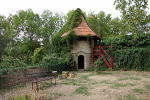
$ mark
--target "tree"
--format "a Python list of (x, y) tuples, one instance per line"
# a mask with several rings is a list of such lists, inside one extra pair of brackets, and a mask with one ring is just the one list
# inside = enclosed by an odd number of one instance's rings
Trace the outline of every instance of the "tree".
[(111, 33), (109, 37), (113, 37), (125, 35), (127, 34), (126, 31), (126, 26), (122, 21), (122, 20), (117, 17), (115, 18), (113, 18), (110, 22), (110, 33)]
[(7, 23), (6, 28), (4, 30), (4, 34), (9, 38), (9, 42), (7, 42), (7, 47), (5, 49), (9, 57), (10, 56), (16, 58), (22, 57), (20, 58), (26, 62), (28, 62), (30, 58), (33, 54), (35, 49), (39, 47), (40, 47), (40, 41), (41, 24), (41, 20), (38, 14), (34, 14), (32, 10), (30, 9), (29, 9), (26, 11), (21, 10), (17, 12), (18, 13), (14, 15), (10, 15), (7, 19), (6, 21)]
[(97, 14), (94, 14), (93, 12), (88, 15), (87, 20), (87, 21), (91, 27), (98, 35), (104, 39), (108, 38), (108, 37), (113, 35), (111, 34), (115, 34), (110, 30), (113, 28), (110, 28), (114, 25), (110, 25), (114, 23), (113, 22), (111, 23), (112, 20), (111, 15), (112, 14), (108, 14), (106, 15), (104, 11), (102, 11)]
[(55, 16), (51, 11), (47, 10), (44, 10), (41, 15), (42, 25), (41, 30), (41, 34), (42, 42), (44, 46), (48, 52), (52, 51), (51, 48), (52, 50), (51, 43), (51, 39), (55, 33), (56, 33), (62, 28), (63, 24), (63, 20), (62, 17), (64, 16), (58, 13), (55, 13)]
[(5, 53), (6, 55), (6, 53), (5, 49), (9, 40), (6, 34), (4, 34), (4, 32), (8, 23), (7, 24), (6, 17), (5, 16), (1, 16), (0, 14), (0, 63), (2, 61), (2, 57)]
[(122, 17), (123, 23), (124, 21), (126, 25), (127, 24), (129, 32), (127, 33), (131, 33), (133, 34), (137, 37), (138, 37), (140, 33), (144, 33), (148, 31), (144, 29), (147, 27), (147, 23), (144, 23), (146, 19), (147, 14), (146, 10), (148, 7), (148, 0), (115, 0), (114, 2), (114, 6), (115, 5), (117, 10), (120, 10), (121, 14), (122, 12)]
[(74, 12), (76, 10), (72, 10), (68, 11), (68, 12), (64, 17), (64, 23), (68, 23), (67, 22), (70, 18)]

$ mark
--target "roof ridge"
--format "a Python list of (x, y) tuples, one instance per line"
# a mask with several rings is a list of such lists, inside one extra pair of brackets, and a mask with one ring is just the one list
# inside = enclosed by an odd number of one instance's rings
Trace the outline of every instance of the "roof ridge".
[(102, 39), (90, 26), (87, 21), (86, 21), (82, 15), (81, 16), (81, 17), (86, 24), (89, 29), (97, 36)]
[[(73, 28), (73, 32), (74, 31), (76, 35), (81, 36), (87, 36), (89, 33), (92, 37), (96, 37), (102, 39), (90, 26), (83, 16), (84, 15), (80, 15), (82, 21), (81, 22), (78, 26)], [(63, 37), (67, 36), (70, 30), (66, 32), (61, 35), (61, 37)]]

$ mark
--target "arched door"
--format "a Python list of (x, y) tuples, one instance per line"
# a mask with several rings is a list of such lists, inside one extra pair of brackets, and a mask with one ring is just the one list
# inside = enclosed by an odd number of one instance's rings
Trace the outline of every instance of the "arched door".
[(84, 69), (84, 56), (83, 55), (79, 55), (78, 58), (78, 69)]

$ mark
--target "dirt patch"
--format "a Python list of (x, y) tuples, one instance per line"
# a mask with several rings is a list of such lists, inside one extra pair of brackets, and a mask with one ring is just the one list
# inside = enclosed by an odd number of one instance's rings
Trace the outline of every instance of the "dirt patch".
[[(107, 72), (102, 72), (98, 74), (94, 74), (93, 72), (75, 72), (75, 76), (74, 78), (70, 78), (59, 80), (57, 78), (57, 84), (55, 85), (51, 85), (50, 82), (52, 81), (47, 81), (41, 82), (39, 83), (40, 87), (40, 89), (38, 92), (34, 90), (31, 89), (31, 84), (30, 82), (23, 85), (19, 85), (10, 89), (4, 89), (0, 90), (0, 100), (7, 100), (12, 97), (26, 96), (30, 96), (32, 98), (30, 99), (39, 98), (43, 100), (70, 100), (100, 100), (98, 99), (105, 100), (113, 100), (136, 99), (134, 100), (139, 99), (149, 100), (150, 98), (150, 72), (144, 72), (124, 71), (109, 71)], [(53, 82), (54, 84), (54, 79)]]

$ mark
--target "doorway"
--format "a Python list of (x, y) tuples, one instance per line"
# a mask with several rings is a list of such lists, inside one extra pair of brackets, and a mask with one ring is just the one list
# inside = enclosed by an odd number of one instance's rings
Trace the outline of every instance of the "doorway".
[(84, 56), (83, 55), (79, 55), (78, 58), (78, 69), (84, 69)]

